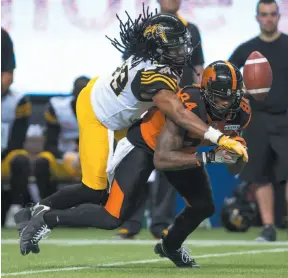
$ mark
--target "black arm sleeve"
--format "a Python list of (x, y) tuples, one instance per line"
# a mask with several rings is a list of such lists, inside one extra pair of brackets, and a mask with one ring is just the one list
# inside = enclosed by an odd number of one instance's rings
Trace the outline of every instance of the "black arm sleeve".
[(15, 69), (16, 65), (15, 61), (15, 57), (13, 47), (13, 43), (8, 33), (2, 28), (1, 29), (1, 58), (2, 56), (1, 63), (1, 72), (5, 72), (10, 71)]
[(26, 135), (29, 125), (29, 120), (31, 113), (31, 104), (28, 98), (27, 97), (23, 97), (19, 102), (16, 109), (16, 117), (12, 127), (9, 139), (7, 148), (1, 152), (1, 160), (3, 160), (7, 155), (7, 154), (13, 150), (19, 149), (23, 149), (26, 137)]
[(46, 108), (45, 114), (46, 126), (44, 144), (44, 151), (46, 151), (50, 152), (57, 158), (62, 158), (63, 154), (62, 152), (58, 150), (58, 144), (61, 128), (59, 124), (54, 110), (51, 104), (52, 103), (49, 103)]

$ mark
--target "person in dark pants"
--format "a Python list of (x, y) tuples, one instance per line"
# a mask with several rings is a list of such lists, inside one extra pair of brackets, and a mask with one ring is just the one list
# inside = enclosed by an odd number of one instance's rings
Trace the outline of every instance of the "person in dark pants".
[(15, 56), (13, 47), (13, 43), (8, 33), (2, 28), (1, 29), (1, 99), (1, 179), (4, 180), (8, 179), (11, 187), (11, 204), (6, 215), (5, 226), (8, 228), (15, 227), (14, 216), (29, 199), (28, 186), (28, 181), (30, 174), (30, 162), (27, 151), (23, 149), (29, 124), (29, 118), (31, 114), (31, 104), (28, 98), (21, 93), (13, 91), (10, 87), (13, 82), (14, 72), (16, 65), (15, 60)]
[[(176, 197), (176, 191), (169, 183), (163, 174), (156, 169), (157, 177), (155, 183), (153, 183), (153, 190), (150, 190), (151, 203), (151, 215), (152, 221), (150, 230), (155, 238), (160, 238), (162, 233), (167, 234), (167, 229), (173, 219), (173, 214), (175, 213)], [(194, 67), (194, 69), (190, 67), (185, 67), (183, 70), (183, 75), (180, 83), (180, 87), (183, 87), (187, 85), (192, 85), (192, 83), (199, 83), (199, 81), (203, 71), (204, 60), (202, 47), (200, 33), (196, 25), (188, 22), (177, 14), (180, 7), (181, 1), (179, 0), (158, 0), (161, 13), (166, 13), (176, 15), (184, 24), (190, 32), (193, 39), (194, 49), (191, 60)], [(148, 190), (146, 195), (143, 199), (143, 203), (130, 219), (124, 223), (117, 233), (117, 237), (121, 239), (131, 239), (140, 232), (142, 225), (142, 221), (146, 205), (146, 201), (148, 197)]]
[[(287, 161), (288, 153), (288, 115), (287, 111), (288, 107), (288, 57), (287, 53), (288, 45), (288, 36), (278, 31), (278, 24), (280, 17), (278, 4), (273, 0), (260, 0), (257, 5), (257, 14), (256, 18), (261, 30), (260, 34), (256, 37), (242, 44), (237, 48), (229, 59), (230, 62), (234, 64), (239, 68), (243, 66), (250, 53), (254, 51), (259, 51), (267, 58), (271, 66), (273, 73), (273, 83), (266, 100), (262, 102), (258, 102), (251, 98), (250, 103), (253, 112), (251, 123), (245, 131), (244, 136), (248, 143), (249, 157), (249, 161), (245, 167), (240, 177), (243, 181), (250, 182), (257, 186), (256, 195), (263, 224), (263, 228), (257, 240), (276, 241), (276, 231), (274, 227), (274, 212), (273, 214), (274, 203), (272, 183), (284, 181), (288, 181), (288, 165)], [(288, 202), (288, 184), (286, 184), (286, 199)]]

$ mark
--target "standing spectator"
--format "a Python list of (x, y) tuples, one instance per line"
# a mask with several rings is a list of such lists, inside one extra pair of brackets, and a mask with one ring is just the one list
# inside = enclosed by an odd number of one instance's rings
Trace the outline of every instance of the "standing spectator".
[(191, 67), (184, 68), (182, 79), (180, 83), (180, 87), (183, 87), (187, 85), (191, 85), (193, 83), (199, 83), (199, 80), (201, 80), (201, 76), (203, 72), (204, 59), (201, 41), (200, 33), (196, 25), (187, 21), (181, 17), (178, 13), (179, 7), (180, 9), (181, 0), (158, 0), (160, 7), (161, 13), (168, 13), (177, 16), (184, 24), (190, 32), (192, 36), (193, 46), (194, 48), (191, 61), (195, 69), (194, 71)]
[(1, 180), (9, 179), (11, 190), (11, 201), (12, 203), (7, 213), (5, 223), (5, 227), (15, 227), (14, 216), (29, 198), (28, 187), (28, 181), (30, 173), (30, 164), (27, 151), (23, 149), (29, 124), (29, 118), (31, 114), (31, 105), (28, 99), (24, 95), (11, 90), (10, 86), (13, 82), (13, 75), (15, 67), (15, 58), (12, 41), (8, 33), (2, 28), (1, 29), (1, 85)]
[(16, 68), (15, 57), (13, 46), (13, 43), (8, 33), (2, 27), (1, 29), (1, 92), (7, 92), (10, 86), (13, 82), (14, 69)]
[[(273, 84), (266, 100), (262, 102), (258, 102), (251, 98), (250, 101), (253, 113), (251, 122), (244, 135), (248, 143), (249, 157), (249, 161), (240, 176), (240, 178), (257, 186), (256, 197), (259, 207), (263, 225), (259, 240), (272, 241), (276, 241), (276, 231), (274, 227), (274, 203), (272, 183), (288, 180), (288, 165), (287, 161), (288, 153), (288, 115), (287, 111), (288, 107), (288, 36), (278, 31), (278, 25), (280, 18), (279, 7), (275, 0), (260, 0), (257, 5), (257, 11), (256, 19), (260, 26), (260, 34), (256, 37), (244, 43), (237, 48), (232, 55), (229, 60), (239, 68), (243, 66), (250, 53), (254, 51), (259, 51), (266, 57), (271, 65), (273, 73)], [(288, 202), (288, 184), (286, 184), (286, 199)]]

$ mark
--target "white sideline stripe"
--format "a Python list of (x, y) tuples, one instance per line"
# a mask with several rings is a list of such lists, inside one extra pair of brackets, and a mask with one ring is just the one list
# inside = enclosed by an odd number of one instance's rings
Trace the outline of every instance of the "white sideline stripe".
[[(152, 245), (156, 244), (157, 240), (100, 240), (82, 239), (78, 240), (70, 239), (48, 239), (41, 241), (41, 245), (48, 245), (71, 246), (76, 246), (97, 245)], [(186, 240), (185, 244), (196, 246), (208, 246), (206, 247), (213, 246), (288, 246), (288, 241), (264, 242), (260, 242), (253, 240)], [(15, 239), (3, 239), (0, 244), (7, 245), (12, 245), (19, 244), (19, 240)]]
[(246, 65), (252, 64), (263, 63), (267, 62), (269, 61), (265, 58), (257, 58), (259, 59), (247, 60), (245, 64)]
[[(134, 264), (138, 264), (153, 263), (163, 261), (168, 259), (163, 259), (159, 258), (161, 259), (153, 259), (133, 261), (123, 262), (118, 262), (107, 264), (100, 264), (87, 266), (77, 267), (56, 268), (52, 269), (48, 269), (32, 271), (27, 271), (7, 273), (2, 273), (1, 276), (8, 276), (27, 275), (43, 273), (61, 272), (68, 271), (73, 271), (86, 269), (90, 269), (98, 267), (107, 267), (122, 266)], [(224, 257), (242, 255), (250, 255), (266, 253), (271, 253), (288, 252), (288, 248), (274, 248), (276, 249), (258, 250), (254, 250), (239, 252), (220, 253), (216, 254), (208, 254), (196, 256), (193, 256), (193, 258), (198, 259), (202, 259), (214, 257)]]
[(262, 93), (266, 93), (270, 91), (270, 88), (261, 88), (259, 89), (255, 89), (247, 90), (248, 93), (253, 94)]

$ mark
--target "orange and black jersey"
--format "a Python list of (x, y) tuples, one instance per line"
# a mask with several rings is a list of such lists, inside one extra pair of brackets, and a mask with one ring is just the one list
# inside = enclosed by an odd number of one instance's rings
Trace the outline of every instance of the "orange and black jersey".
[[(212, 126), (227, 135), (233, 136), (237, 136), (241, 130), (245, 128), (249, 123), (251, 116), (251, 112), (250, 107), (246, 99), (243, 98), (241, 102), (241, 108), (234, 120), (226, 121), (212, 120), (207, 112), (206, 107), (199, 88), (195, 86), (187, 87), (177, 93), (177, 94), (187, 109), (194, 113), (210, 126)], [(155, 107), (147, 112), (143, 118), (129, 128), (127, 135), (128, 140), (134, 145), (142, 148), (153, 154), (156, 147), (157, 139), (165, 122), (165, 116)], [(194, 148), (211, 145), (211, 141), (206, 141), (197, 136), (198, 135), (186, 132), (184, 140), (184, 146)]]
[[(63, 152), (61, 152), (58, 148), (58, 144), (61, 131), (61, 127), (56, 115), (55, 111), (53, 107), (50, 102), (49, 102), (46, 107), (44, 115), (46, 122), (44, 145), (43, 149), (46, 151), (50, 152), (57, 158), (62, 158), (63, 156)], [(73, 111), (76, 117), (76, 107), (75, 102), (71, 102), (71, 106)]]
[[(12, 92), (8, 92), (2, 96), (1, 104), (2, 108), (2, 118), (1, 120), (3, 126), (5, 123), (5, 116), (3, 113), (16, 113), (13, 116), (14, 119), (10, 126), (12, 127), (5, 131), (9, 133), (8, 138), (7, 144), (5, 148), (1, 149), (1, 160), (3, 160), (8, 154), (10, 152), (17, 149), (23, 149), (26, 138), (27, 131), (29, 126), (29, 119), (32, 111), (31, 104), (28, 97), (26, 96), (21, 97), (18, 102), (14, 111), (9, 111), (9, 106), (5, 104), (5, 98), (10, 97), (9, 94), (15, 94)], [(5, 132), (2, 129), (1, 132)], [(3, 136), (2, 139), (3, 141)], [(1, 144), (2, 146), (2, 141)]]

